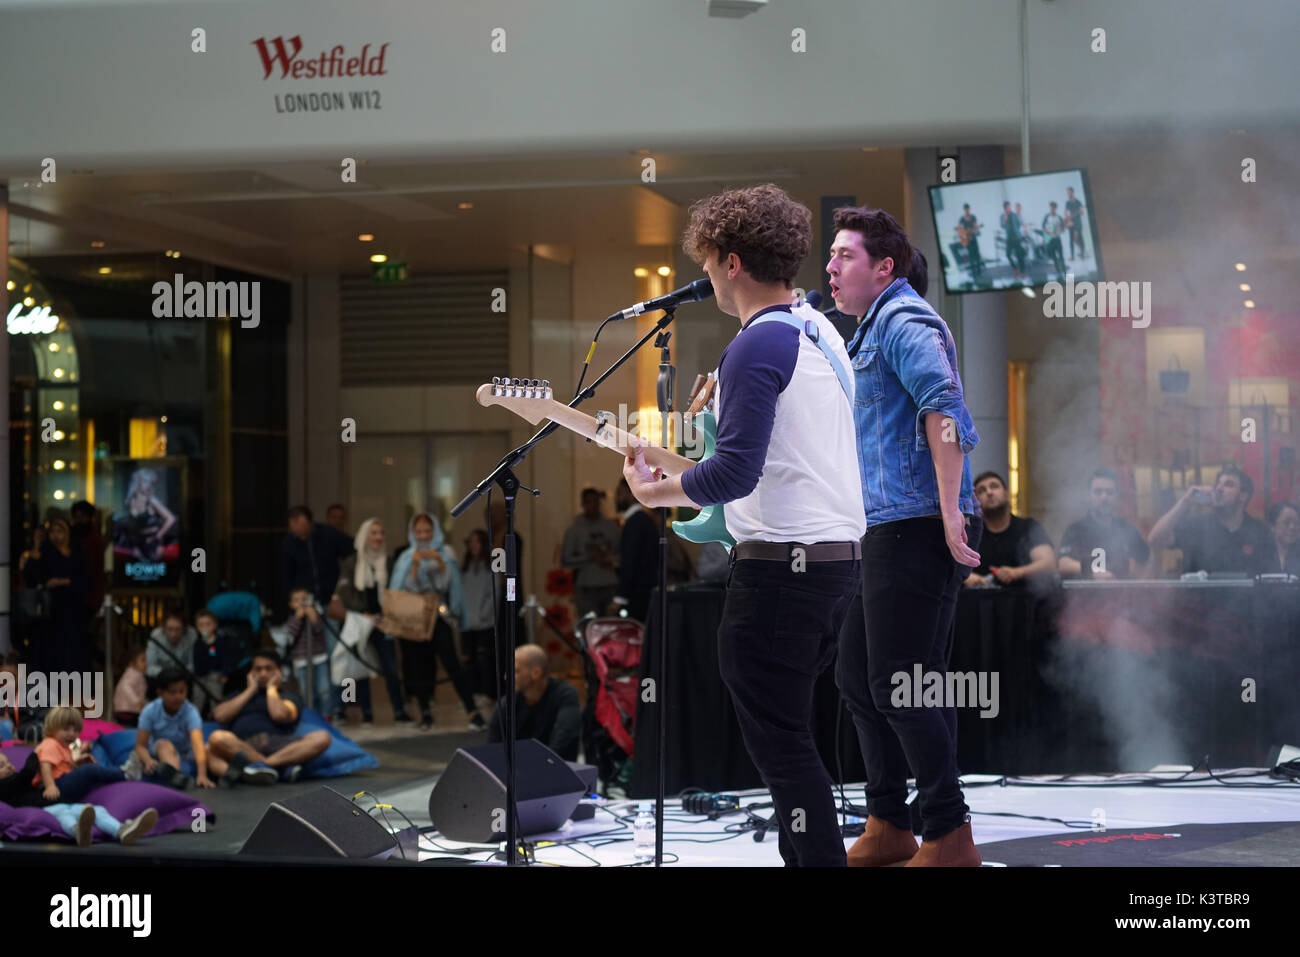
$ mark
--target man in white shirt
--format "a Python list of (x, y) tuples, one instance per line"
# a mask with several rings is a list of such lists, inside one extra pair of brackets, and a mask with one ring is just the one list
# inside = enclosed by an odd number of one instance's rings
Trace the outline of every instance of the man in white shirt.
[(719, 638), (720, 670), (732, 697), (747, 750), (771, 792), (780, 829), (778, 848), (787, 866), (844, 866), (846, 858), (829, 778), (817, 752), (811, 728), (814, 684), (835, 657), (839, 625), (855, 592), (865, 522), (852, 411), (852, 380), (843, 342), (828, 319), (806, 304), (791, 304), (792, 281), (811, 248), (811, 212), (771, 184), (721, 193), (693, 205), (682, 246), (710, 277), (720, 310), (741, 320), (741, 331), (722, 353), (717, 382), (718, 433), (715, 455), (680, 475), (658, 482), (638, 449), (625, 463), (624, 475), (634, 496), (647, 507), (725, 505), (725, 525), (735, 541)]

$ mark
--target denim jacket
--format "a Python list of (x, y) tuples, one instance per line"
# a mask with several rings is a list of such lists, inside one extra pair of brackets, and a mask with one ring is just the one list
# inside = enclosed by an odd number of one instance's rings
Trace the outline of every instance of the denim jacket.
[(925, 414), (938, 411), (952, 418), (965, 457), (959, 495), (959, 507), (965, 515), (981, 514), (973, 494), (969, 453), (980, 441), (964, 400), (953, 337), (945, 323), (904, 278), (897, 279), (879, 295), (848, 344), (855, 382), (855, 423), (867, 526), (940, 513), (938, 485), (925, 431)]

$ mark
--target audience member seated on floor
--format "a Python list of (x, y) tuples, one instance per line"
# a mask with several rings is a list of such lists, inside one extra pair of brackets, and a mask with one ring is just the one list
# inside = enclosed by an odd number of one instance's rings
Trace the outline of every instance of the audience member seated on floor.
[[(39, 763), (39, 771), (32, 781), (33, 787), (40, 789), (46, 800), (67, 803), (77, 802), (89, 792), (100, 785), (125, 780), (125, 775), (119, 768), (98, 766), (88, 747), (83, 750), (78, 739), (84, 724), (80, 711), (69, 707), (55, 707), (50, 709), (44, 720), (44, 737), (35, 750)], [(74, 743), (77, 747), (77, 753), (72, 752)]]
[[(540, 646), (530, 644), (519, 647), (515, 652), (516, 710), (516, 739), (532, 738), (540, 741), (566, 761), (577, 761), (581, 724), (581, 713), (577, 692), (569, 683), (547, 676), (547, 655)], [(489, 743), (504, 741), (503, 719), (506, 704), (504, 697), (494, 713), (489, 729)]]
[(0, 752), (0, 801), (15, 807), (36, 806), (54, 816), (66, 834), (73, 838), (79, 847), (89, 847), (92, 840), (92, 829), (96, 825), (126, 846), (151, 831), (157, 821), (158, 815), (154, 808), (147, 808), (140, 815), (121, 823), (102, 806), (82, 803), (45, 803), (40, 793), (26, 783), (29, 776), (37, 773), (40, 760), (34, 751), (21, 769), (16, 769), (7, 756)]
[(170, 610), (165, 613), (163, 624), (152, 630), (148, 647), (148, 664), (146, 673), (149, 678), (156, 678), (163, 669), (175, 666), (187, 668), (192, 667), (194, 646), (198, 639), (197, 631), (186, 625), (180, 611)]
[(1151, 551), (1137, 528), (1115, 513), (1118, 484), (1116, 473), (1101, 467), (1090, 475), (1087, 516), (1067, 527), (1061, 542), (1058, 560), (1058, 569), (1062, 577), (1105, 580), (1142, 578)]
[(158, 680), (158, 696), (146, 706), (140, 716), (134, 749), (123, 769), (128, 778), (140, 777), (184, 790), (192, 781), (181, 769), (184, 762), (192, 759), (197, 767), (196, 782), (201, 787), (213, 787), (214, 783), (208, 776), (208, 760), (202, 734), (202, 721), (198, 710), (188, 699), (188, 677), (179, 667), (163, 670)]
[(146, 704), (147, 690), (146, 670), (147, 666), (147, 650), (141, 647), (131, 658), (127, 667), (119, 678), (114, 691), (113, 708), (115, 719), (122, 726), (134, 726)]
[(228, 698), (214, 709), (214, 719), (227, 728), (212, 733), (207, 744), (214, 769), (218, 758), (229, 765), (220, 780), (229, 784), (239, 781), (263, 784), (275, 783), (277, 779), (292, 782), (299, 778), (304, 764), (327, 750), (331, 740), (329, 732), (320, 729), (299, 737), (295, 733), (303, 708), (302, 698), (292, 693), (279, 693), (283, 678), (279, 656), (273, 651), (261, 650), (254, 653), (246, 689)]
[[(1254, 489), (1253, 480), (1242, 469), (1228, 465), (1219, 471), (1214, 487), (1190, 486), (1173, 507), (1154, 524), (1148, 539), (1152, 552), (1153, 576), (1160, 570), (1156, 568), (1162, 548), (1176, 548), (1182, 551), (1182, 570), (1184, 574), (1192, 572), (1254, 574), (1275, 543), (1265, 524), (1245, 513)], [(1194, 515), (1197, 506), (1208, 506), (1209, 510)]]
[(209, 702), (214, 706), (224, 698), (225, 680), (235, 666), (228, 643), (219, 630), (219, 621), (217, 615), (205, 607), (194, 614), (194, 625), (198, 638), (193, 649), (192, 670), (202, 690), (197, 689), (199, 708), (211, 712), (207, 706)]
[(988, 471), (976, 477), (972, 488), (981, 505), (984, 526), (979, 548), (981, 563), (965, 580), (966, 587), (999, 584), (1005, 586), (1046, 584), (1053, 580), (1057, 567), (1057, 560), (1049, 537), (1040, 524), (1032, 518), (1015, 516), (1011, 513), (1006, 483), (997, 473)]
[(328, 649), (323, 621), (315, 606), (314, 598), (308, 588), (296, 588), (290, 595), (291, 615), (285, 626), (290, 636), (290, 645), (288, 654), (299, 689), (305, 696), (307, 687), (307, 668), (311, 667), (313, 707), (323, 715), (333, 714), (335, 698), (330, 680)]

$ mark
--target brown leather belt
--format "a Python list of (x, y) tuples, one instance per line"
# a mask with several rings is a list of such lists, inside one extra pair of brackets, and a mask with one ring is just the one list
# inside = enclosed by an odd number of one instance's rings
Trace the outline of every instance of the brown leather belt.
[[(827, 562), (861, 560), (861, 541), (806, 544), (796, 543), (745, 542), (734, 545), (730, 552), (731, 561), (750, 560), (776, 561), (789, 563), (799, 558), (806, 562)], [(793, 549), (802, 549), (802, 555), (793, 555)]]

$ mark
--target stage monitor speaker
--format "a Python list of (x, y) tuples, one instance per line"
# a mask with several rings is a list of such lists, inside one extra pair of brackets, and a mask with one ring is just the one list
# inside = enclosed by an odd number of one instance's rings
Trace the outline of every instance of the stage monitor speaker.
[(271, 804), (240, 850), (239, 854), (323, 858), (384, 859), (396, 849), (394, 836), (362, 809), (342, 795), (326, 786), (315, 791)]
[[(429, 801), (429, 813), (433, 825), (448, 839), (469, 843), (499, 843), (505, 839), (505, 747), (503, 742), (458, 749), (433, 788)], [(535, 739), (517, 740), (515, 776), (520, 837), (559, 829), (577, 806), (585, 791), (583, 782), (560, 756)]]

